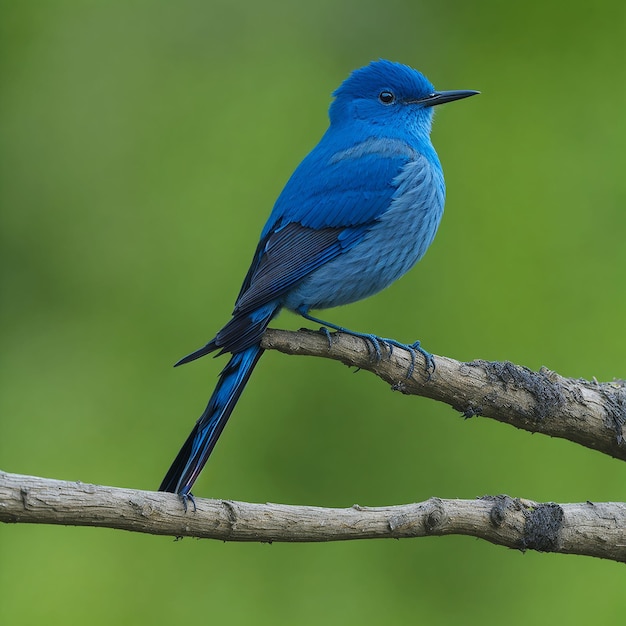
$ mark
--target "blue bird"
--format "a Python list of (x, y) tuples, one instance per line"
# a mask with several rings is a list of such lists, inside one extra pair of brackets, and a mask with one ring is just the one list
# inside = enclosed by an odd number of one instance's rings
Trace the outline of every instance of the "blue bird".
[(420, 351), (433, 368), (432, 357), (417, 344), (407, 346), (369, 334), (355, 333), (311, 316), (310, 311), (348, 304), (372, 295), (393, 283), (422, 258), (434, 238), (443, 213), (445, 188), (441, 165), (430, 140), (433, 106), (475, 95), (476, 91), (437, 91), (421, 73), (405, 65), (381, 59), (353, 72), (335, 92), (329, 111), (330, 126), (317, 145), (299, 165), (278, 198), (263, 231), (235, 305), (231, 320), (203, 347), (180, 360), (176, 365), (187, 363), (212, 352), (231, 354), (208, 404), (162, 482), (159, 490), (180, 494), (186, 508), (192, 486), (200, 474), (263, 351), (260, 340), (269, 323), (283, 307), (324, 326), (365, 338), (380, 358), (380, 342)]

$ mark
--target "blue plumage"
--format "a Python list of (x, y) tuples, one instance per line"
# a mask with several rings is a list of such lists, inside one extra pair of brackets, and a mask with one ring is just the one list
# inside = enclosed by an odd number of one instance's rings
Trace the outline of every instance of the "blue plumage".
[[(475, 91), (437, 92), (423, 75), (408, 66), (381, 60), (355, 71), (335, 92), (329, 112), (330, 126), (320, 141), (296, 169), (280, 195), (261, 234), (261, 238), (237, 300), (231, 321), (205, 346), (181, 360), (180, 365), (216, 350), (232, 355), (207, 406), (159, 488), (180, 494), (186, 504), (191, 488), (211, 452), (261, 354), (260, 339), (271, 319), (284, 307), (313, 320), (308, 311), (347, 304), (372, 295), (394, 282), (422, 257), (433, 240), (443, 212), (445, 188), (441, 166), (430, 140), (433, 106), (474, 95)], [(372, 339), (377, 348), (377, 337), (360, 335)]]

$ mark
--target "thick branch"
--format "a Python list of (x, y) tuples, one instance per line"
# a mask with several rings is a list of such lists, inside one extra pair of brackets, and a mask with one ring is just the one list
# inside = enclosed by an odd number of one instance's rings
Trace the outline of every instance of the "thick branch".
[(423, 356), (417, 352), (413, 376), (407, 377), (411, 362), (410, 352), (395, 347), (390, 355), (388, 350), (379, 361), (374, 360), (366, 343), (361, 339), (342, 333), (333, 333), (330, 346), (325, 334), (303, 330), (296, 332), (268, 329), (262, 340), (262, 347), (289, 354), (327, 357), (372, 372), (391, 385), (392, 389), (406, 394), (419, 395), (447, 403), (467, 417), (478, 415), (495, 419), (528, 431), (563, 438), (626, 461), (626, 381), (601, 383), (563, 377), (545, 368), (538, 372), (507, 362), (491, 362), (480, 360), (461, 362), (443, 356), (435, 356), (436, 370), (428, 377)]
[(542, 504), (506, 496), (486, 497), (475, 500), (446, 500), (435, 498), (419, 503), (386, 507), (361, 507), (357, 505), (347, 509), (248, 503), (223, 500), (196, 499), (197, 510), (185, 513), (179, 498), (172, 494), (107, 487), (4, 473), (0, 472), (0, 521), (11, 523), (37, 523), (105, 527), (153, 534), (217, 539), (222, 541), (313, 542), (382, 538), (403, 538), (457, 534), (478, 537), (510, 548), (585, 555), (626, 562), (626, 503)]

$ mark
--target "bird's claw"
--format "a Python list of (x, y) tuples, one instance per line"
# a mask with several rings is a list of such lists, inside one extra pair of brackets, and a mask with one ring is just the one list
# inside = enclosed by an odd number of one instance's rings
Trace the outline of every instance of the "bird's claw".
[(320, 333), (324, 334), (328, 342), (328, 345), (329, 349), (332, 348), (332, 337), (330, 331), (325, 326), (321, 326), (319, 330)]
[(430, 380), (432, 374), (435, 370), (435, 362), (433, 356), (428, 352), (422, 348), (420, 342), (417, 341), (412, 344), (403, 344), (392, 339), (385, 338), (380, 340), (385, 343), (389, 350), (389, 357), (393, 356), (393, 348), (397, 347), (407, 351), (410, 354), (411, 362), (407, 370), (406, 378), (411, 378), (415, 370), (416, 358), (416, 353), (419, 352), (424, 358), (426, 363), (425, 368), (427, 375), (427, 380)]
[(367, 347), (369, 355), (374, 358), (376, 362), (380, 362), (382, 355), (379, 338), (374, 335), (363, 335), (363, 338)]
[(421, 347), (419, 340), (409, 346), (412, 350), (420, 353), (424, 358), (426, 363), (425, 370), (427, 374), (427, 380), (431, 379), (432, 375), (435, 371), (436, 367), (435, 361), (433, 355)]
[(185, 493), (180, 495), (183, 505), (184, 511), (186, 514), (188, 510), (188, 501), (192, 502), (194, 514), (197, 510), (197, 508), (194, 496), (190, 493)]

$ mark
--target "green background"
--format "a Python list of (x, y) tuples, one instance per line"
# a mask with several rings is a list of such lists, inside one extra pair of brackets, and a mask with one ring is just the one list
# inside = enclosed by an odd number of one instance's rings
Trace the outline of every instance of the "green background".
[[(0, 317), (0, 467), (6, 471), (142, 489), (155, 489), (207, 400), (222, 362), (208, 359), (175, 371), (170, 364), (207, 340), (226, 322), (262, 226), (288, 175), (325, 130), (330, 93), (351, 70), (381, 56), (416, 66), (440, 89), (480, 89), (483, 95), (438, 110), (432, 136), (447, 175), (448, 197), (442, 229), (425, 259), (402, 280), (375, 298), (325, 314), (333, 322), (410, 342), (418, 337), (429, 350), (458, 359), (506, 359), (537, 369), (544, 365), (568, 377), (625, 378), (626, 185), (626, 30), (624, 2), (329, 1), (303, 2), (101, 0), (1, 3), (0, 222), (2, 297)], [(304, 545), (243, 545), (133, 534), (104, 529), (3, 525), (0, 529), (0, 624), (101, 624), (251, 623), (256, 624), (434, 624), (624, 623), (626, 576), (622, 565), (588, 558), (512, 551), (467, 537)], [(401, 504), (435, 496), (461, 499), (501, 493), (543, 501), (626, 500), (624, 464), (566, 441), (529, 434), (483, 418), (464, 420), (448, 406), (395, 393), (363, 371), (356, 375), (335, 362), (269, 353), (263, 358), (195, 490), (197, 496), (335, 506)], [(303, 322), (285, 312), (273, 325), (297, 329)]]

